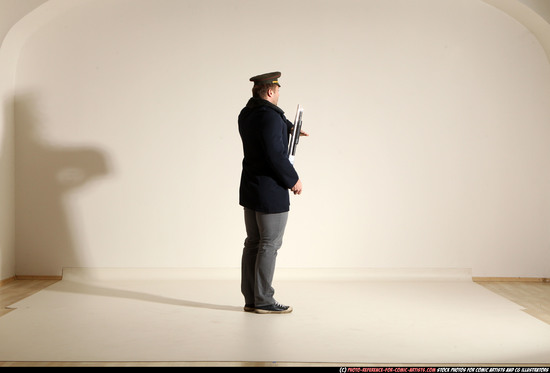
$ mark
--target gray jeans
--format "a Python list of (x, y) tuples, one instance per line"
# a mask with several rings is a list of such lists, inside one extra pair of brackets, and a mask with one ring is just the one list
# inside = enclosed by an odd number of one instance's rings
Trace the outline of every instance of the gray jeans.
[(276, 303), (273, 297), (274, 291), (272, 284), (276, 259), (278, 249), (282, 246), (283, 237), (288, 217), (288, 212), (271, 214), (258, 212), (244, 207), (244, 214), (247, 237), (245, 241), (242, 258), (241, 275), (241, 290), (245, 299), (245, 304), (249, 305), (262, 306), (270, 305)]

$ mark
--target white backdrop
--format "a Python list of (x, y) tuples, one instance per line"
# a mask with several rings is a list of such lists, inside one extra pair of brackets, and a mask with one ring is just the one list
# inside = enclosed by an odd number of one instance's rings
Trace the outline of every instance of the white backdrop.
[(236, 124), (237, 115), (250, 96), (250, 76), (274, 70), (282, 71), (280, 105), (292, 119), (298, 103), (304, 105), (304, 127), (312, 136), (301, 140), (295, 164), (304, 184), (304, 194), (292, 198), (291, 215), (278, 265), (282, 267), (427, 268), (472, 268), (475, 276), (550, 276), (550, 66), (541, 45), (527, 29), (502, 12), (481, 1), (401, 0), (260, 1), (228, 0), (80, 0), (47, 21), (26, 41), (17, 66), (15, 100), (16, 198), (16, 274), (60, 274), (63, 267), (239, 267), (244, 231), (238, 193), (242, 152)]

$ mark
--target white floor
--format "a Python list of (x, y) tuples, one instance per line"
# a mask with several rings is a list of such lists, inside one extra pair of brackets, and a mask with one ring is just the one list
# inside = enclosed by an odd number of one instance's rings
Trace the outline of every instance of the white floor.
[(0, 318), (0, 361), (72, 361), (285, 362), (387, 364), (550, 364), (550, 326), (523, 312), (519, 306), (472, 282), (467, 272), (414, 272), (291, 270), (277, 270), (275, 284), (277, 300), (294, 306), (294, 312), (287, 315), (261, 315), (242, 312), (243, 301), (239, 289), (238, 270), (95, 270), (72, 269), (64, 271), (63, 280), (12, 306), (15, 310)]

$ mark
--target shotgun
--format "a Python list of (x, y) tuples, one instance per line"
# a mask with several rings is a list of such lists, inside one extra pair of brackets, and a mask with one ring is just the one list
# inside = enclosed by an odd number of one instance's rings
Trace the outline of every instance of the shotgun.
[(299, 104), (298, 106), (290, 139), (288, 153), (289, 160), (293, 166), (294, 164), (294, 160), (297, 146), (299, 141), (301, 131), (302, 123), (302, 119), (303, 109)]

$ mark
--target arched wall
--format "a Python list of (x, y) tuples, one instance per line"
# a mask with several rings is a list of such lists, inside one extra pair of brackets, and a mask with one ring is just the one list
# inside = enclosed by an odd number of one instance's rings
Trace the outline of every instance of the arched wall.
[(242, 153), (235, 118), (250, 95), (249, 76), (276, 69), (283, 72), (280, 104), (291, 119), (298, 102), (305, 107), (304, 125), (312, 135), (300, 142), (296, 164), (305, 187), (303, 196), (292, 198), (291, 216), (278, 261), (281, 267), (472, 268), (474, 276), (549, 276), (550, 202), (550, 106), (550, 67), (543, 48), (530, 31), (510, 17), (481, 1), (442, 2), (437, 0), (401, 1), (280, 1), (275, 12), (270, 1), (93, 0), (77, 3), (53, 2), (19, 51), (13, 99), (15, 111), (16, 270), (18, 274), (60, 274), (62, 267), (238, 267), (244, 231), (237, 195)]
[(24, 1), (14, 0), (1, 0), (0, 5), (0, 281), (11, 279), (15, 274), (14, 220), (14, 160), (13, 137), (13, 95), (15, 67), (21, 44), (16, 41), (17, 37), (11, 37), (6, 44), (4, 40), (10, 29), (29, 13), (47, 0), (28, 0)]
[(519, 22), (531, 32), (539, 42), (545, 51), (550, 61), (550, 4), (545, 0), (482, 0), (485, 2), (504, 12)]

